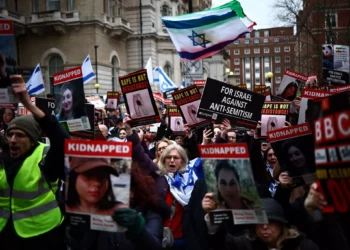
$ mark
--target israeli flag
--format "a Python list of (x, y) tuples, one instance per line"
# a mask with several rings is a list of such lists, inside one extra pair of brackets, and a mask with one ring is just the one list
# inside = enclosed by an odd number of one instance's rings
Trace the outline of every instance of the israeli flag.
[(43, 79), (42, 73), (41, 71), (40, 64), (38, 64), (32, 74), (30, 78), (26, 84), (29, 95), (37, 95), (45, 91), (45, 85)]
[(145, 67), (145, 68), (147, 71), (148, 79), (150, 84), (153, 84), (153, 76), (152, 61), (152, 57), (150, 57)]
[(91, 63), (90, 56), (88, 55), (84, 61), (82, 65), (83, 78), (84, 84), (88, 83), (90, 80), (95, 79), (95, 75), (93, 71), (93, 69)]
[(161, 67), (156, 67), (154, 70), (154, 83), (160, 85), (160, 89), (162, 93), (175, 89), (177, 87), (167, 75), (163, 70)]

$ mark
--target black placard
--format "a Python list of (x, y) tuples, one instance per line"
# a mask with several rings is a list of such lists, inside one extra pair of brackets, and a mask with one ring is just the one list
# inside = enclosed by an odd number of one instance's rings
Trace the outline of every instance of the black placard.
[(257, 123), (261, 117), (261, 110), (265, 100), (265, 96), (246, 90), (234, 86), (209, 78), (208, 77), (204, 90), (197, 114), (197, 117), (214, 120), (220, 122), (227, 117), (234, 125), (250, 128), (255, 128)]

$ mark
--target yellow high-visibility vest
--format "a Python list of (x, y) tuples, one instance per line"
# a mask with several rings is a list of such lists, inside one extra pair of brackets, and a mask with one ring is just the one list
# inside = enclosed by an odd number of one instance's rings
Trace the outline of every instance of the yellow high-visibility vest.
[[(39, 164), (44, 156), (44, 148), (48, 146), (40, 142), (39, 144), (31, 155), (25, 159), (14, 180), (12, 190), (8, 183), (4, 166), (0, 166), (0, 232), (2, 231), (11, 215), (16, 233), (23, 238), (28, 238), (43, 234), (60, 225), (63, 220), (63, 216), (57, 203), (54, 191), (56, 190), (51, 190), (42, 173)], [(57, 190), (57, 183), (51, 183), (52, 188)]]

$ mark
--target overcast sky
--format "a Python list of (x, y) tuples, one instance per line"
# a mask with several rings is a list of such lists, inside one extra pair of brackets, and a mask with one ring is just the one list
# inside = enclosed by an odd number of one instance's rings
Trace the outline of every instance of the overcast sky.
[(274, 15), (272, 6), (276, 0), (239, 0), (247, 17), (256, 22), (257, 24), (255, 27), (255, 29), (269, 28), (278, 26), (279, 24), (275, 19), (275, 13)]

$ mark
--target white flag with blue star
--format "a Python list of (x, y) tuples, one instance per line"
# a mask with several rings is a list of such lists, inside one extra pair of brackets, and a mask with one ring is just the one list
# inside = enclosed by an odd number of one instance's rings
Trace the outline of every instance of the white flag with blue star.
[(96, 78), (95, 73), (94, 75), (93, 69), (91, 63), (90, 56), (88, 55), (84, 61), (82, 65), (83, 78), (84, 84), (88, 83), (91, 80)]
[(160, 89), (162, 93), (175, 89), (177, 87), (164, 71), (161, 67), (156, 67), (153, 72), (154, 79), (154, 83), (160, 85)]
[(30, 95), (37, 95), (45, 91), (45, 86), (41, 70), (40, 65), (39, 63), (34, 70), (30, 78), (26, 84), (29, 96)]
[(177, 16), (170, 16), (162, 17), (162, 20), (169, 34), (171, 39), (177, 50), (179, 55), (183, 61), (190, 61), (199, 60), (210, 56), (220, 51), (243, 34), (252, 32), (255, 22), (246, 17), (240, 4), (237, 0), (232, 0), (228, 2), (224, 1), (219, 2), (224, 4), (217, 7), (199, 12)]

